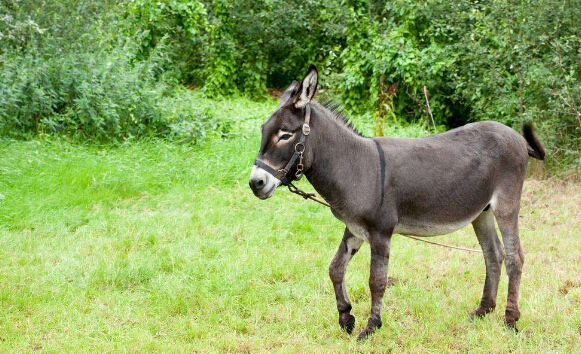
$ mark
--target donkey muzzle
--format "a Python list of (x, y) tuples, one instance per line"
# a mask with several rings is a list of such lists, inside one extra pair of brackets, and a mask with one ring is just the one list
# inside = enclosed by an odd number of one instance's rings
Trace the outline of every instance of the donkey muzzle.
[(263, 200), (271, 197), (275, 190), (281, 183), (281, 181), (263, 169), (254, 165), (250, 177), (249, 185), (255, 196)]

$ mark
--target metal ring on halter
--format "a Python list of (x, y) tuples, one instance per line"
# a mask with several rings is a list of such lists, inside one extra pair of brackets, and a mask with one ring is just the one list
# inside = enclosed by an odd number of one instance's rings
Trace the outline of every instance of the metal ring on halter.
[[(294, 148), (295, 152), (299, 153), (303, 153), (305, 150), (305, 145), (302, 143), (300, 142), (296, 144)], [(299, 150), (298, 147), (300, 146), (303, 148)]]
[(297, 165), (297, 168), (295, 172), (295, 176), (298, 180), (299, 179), (302, 177), (304, 167), (305, 166), (301, 163)]

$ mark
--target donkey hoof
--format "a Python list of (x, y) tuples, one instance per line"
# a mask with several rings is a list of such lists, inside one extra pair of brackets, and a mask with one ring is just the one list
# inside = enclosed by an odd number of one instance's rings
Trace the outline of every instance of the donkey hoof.
[(349, 334), (351, 334), (354, 328), (355, 324), (355, 317), (350, 314), (346, 313), (344, 314), (340, 314), (339, 319), (339, 323), (341, 328), (347, 332)]
[(489, 308), (478, 307), (477, 309), (469, 313), (469, 317), (471, 321), (475, 320), (477, 318), (482, 318), (489, 313), (493, 312), (495, 308), (496, 307), (487, 307)]
[(485, 315), (485, 313), (483, 313), (477, 310), (475, 310), (469, 313), (469, 317), (470, 321), (473, 321), (477, 319), (483, 318)]
[(516, 324), (520, 317), (520, 311), (517, 309), (507, 308), (505, 312), (505, 323), (508, 329), (509, 329), (515, 332), (513, 333), (518, 333), (518, 328), (517, 330)]
[(505, 321), (506, 327), (509, 331), (511, 331), (516, 334), (518, 334), (519, 331), (516, 325), (516, 321), (507, 321), (506, 323)]
[(357, 340), (358, 342), (364, 341), (375, 332), (376, 328), (366, 328), (358, 335)]
[(368, 324), (364, 330), (359, 334), (357, 340), (360, 341), (366, 340), (369, 336), (373, 334), (377, 329), (381, 328), (382, 324), (381, 321), (374, 321), (373, 323), (371, 319)]

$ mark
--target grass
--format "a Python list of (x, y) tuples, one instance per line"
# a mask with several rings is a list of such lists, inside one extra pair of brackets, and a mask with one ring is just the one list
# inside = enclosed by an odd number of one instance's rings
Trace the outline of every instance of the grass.
[[(480, 255), (444, 249), (394, 236), (389, 273), (396, 283), (386, 291), (383, 309), (383, 327), (363, 345), (339, 330), (333, 291), (326, 269), (340, 241), (343, 227), (323, 206), (307, 202), (281, 189), (268, 202), (255, 199), (246, 183), (259, 143), (259, 124), (273, 107), (273, 103), (256, 104), (237, 101), (215, 103), (221, 114), (237, 113), (240, 133), (228, 139), (211, 139), (199, 146), (172, 144), (160, 141), (139, 142), (113, 147), (84, 146), (50, 138), (25, 142), (0, 140), (0, 353), (124, 352), (201, 353), (236, 352), (327, 353), (331, 352), (418, 353), (464, 352), (477, 353), (569, 353), (581, 351), (581, 240), (581, 186), (562, 182), (529, 180), (525, 186), (521, 216), (521, 237), (527, 254), (522, 283), (520, 332), (517, 336), (505, 330), (502, 323), (507, 284), (504, 272), (499, 293), (497, 312), (471, 323), (466, 314), (477, 306), (484, 280), (484, 263)], [(365, 245), (348, 268), (347, 283), (357, 322), (356, 331), (362, 329), (369, 311), (368, 269), (370, 249)], [(473, 231), (469, 227), (438, 240), (453, 244), (478, 247)]]

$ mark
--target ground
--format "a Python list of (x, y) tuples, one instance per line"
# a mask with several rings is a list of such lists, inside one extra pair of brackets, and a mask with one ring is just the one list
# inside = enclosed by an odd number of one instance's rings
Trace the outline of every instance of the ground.
[[(581, 185), (554, 180), (528, 180), (524, 190), (520, 224), (526, 258), (522, 280), (520, 333), (516, 336), (502, 326), (507, 282), (504, 269), (496, 311), (484, 319), (471, 322), (467, 314), (477, 306), (484, 279), (484, 263), (481, 255), (437, 247), (394, 236), (389, 272), (395, 283), (386, 292), (383, 309), (383, 327), (363, 345), (340, 330), (331, 282), (328, 277), (328, 265), (340, 241), (343, 227), (324, 206), (305, 201), (281, 188), (267, 202), (254, 198), (246, 182), (259, 144), (259, 124), (273, 104), (257, 106), (238, 122), (239, 132), (228, 139), (214, 138), (198, 146), (173, 144), (160, 141), (139, 142), (103, 147), (68, 143), (62, 139), (40, 138), (28, 142), (0, 140), (0, 353), (48, 352), (209, 353), (217, 352), (320, 353), (341, 352), (406, 353), (571, 353), (581, 351)], [(369, 246), (363, 246), (348, 268), (347, 283), (357, 320), (355, 334), (364, 327), (369, 310)], [(476, 248), (478, 244), (470, 225), (459, 232), (436, 239), (440, 242)]]

